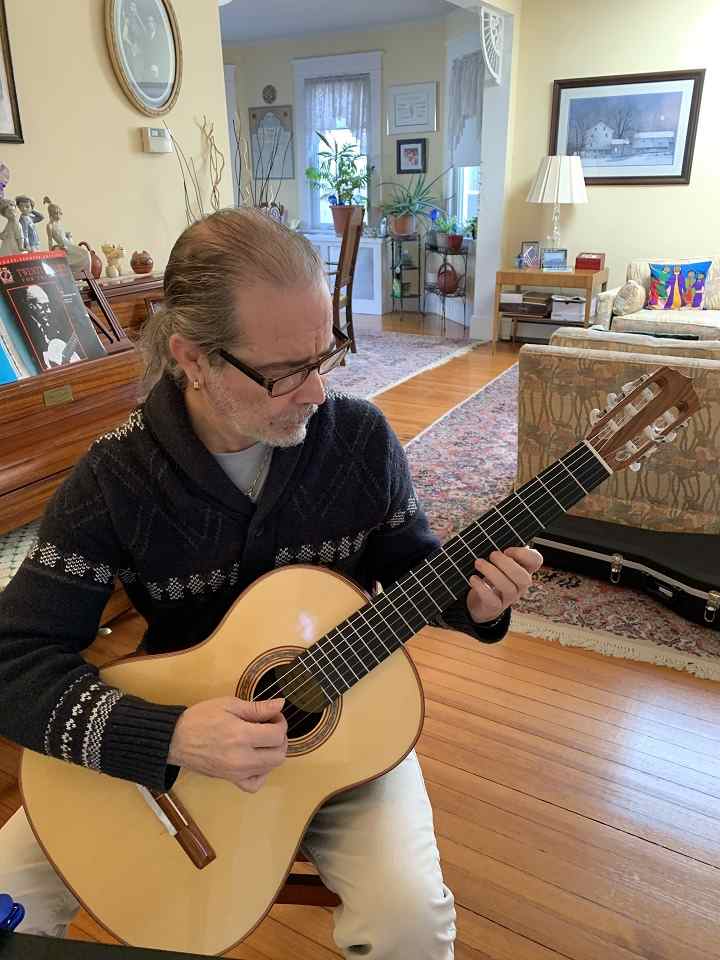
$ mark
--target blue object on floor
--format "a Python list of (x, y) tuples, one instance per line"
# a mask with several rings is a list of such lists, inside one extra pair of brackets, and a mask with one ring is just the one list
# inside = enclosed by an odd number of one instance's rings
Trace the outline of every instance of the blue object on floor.
[(0, 894), (0, 930), (5, 931), (13, 931), (18, 926), (25, 916), (25, 909), (20, 903), (14, 902), (10, 896), (6, 894)]

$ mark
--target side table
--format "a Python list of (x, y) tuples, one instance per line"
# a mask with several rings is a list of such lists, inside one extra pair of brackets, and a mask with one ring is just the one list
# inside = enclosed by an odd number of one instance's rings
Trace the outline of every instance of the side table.
[(584, 325), (590, 327), (592, 299), (597, 292), (606, 291), (609, 273), (607, 269), (596, 271), (589, 270), (545, 271), (538, 269), (516, 269), (497, 271), (496, 276), (492, 337), (493, 350), (500, 335), (500, 301), (503, 286), (512, 285), (519, 289), (523, 287), (553, 287), (584, 290), (586, 297)]

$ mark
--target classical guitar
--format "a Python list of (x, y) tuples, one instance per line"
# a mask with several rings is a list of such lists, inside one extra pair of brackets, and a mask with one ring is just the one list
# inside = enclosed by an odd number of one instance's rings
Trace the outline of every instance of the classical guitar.
[(523, 545), (616, 471), (639, 466), (700, 407), (689, 379), (665, 366), (610, 397), (608, 411), (593, 411), (590, 433), (571, 450), (451, 539), (446, 545), (372, 599), (343, 577), (321, 567), (293, 566), (263, 575), (238, 598), (214, 633), (202, 644), (177, 654), (130, 658), (102, 669), (102, 680), (152, 702), (190, 704), (224, 695), (253, 699), (284, 695), (289, 739), (288, 757), (257, 794), (246, 794), (229, 783), (183, 769), (170, 793), (151, 795), (145, 788), (26, 750), (22, 757), (21, 790), (30, 823), (51, 862), (86, 909), (115, 937), (132, 945), (205, 954), (223, 953), (250, 933), (268, 912), (291, 867), (304, 832), (315, 811), (332, 795), (381, 775), (399, 763), (413, 747), (421, 731), (424, 703), (418, 676), (403, 644), (465, 592), (475, 557), (514, 545)]

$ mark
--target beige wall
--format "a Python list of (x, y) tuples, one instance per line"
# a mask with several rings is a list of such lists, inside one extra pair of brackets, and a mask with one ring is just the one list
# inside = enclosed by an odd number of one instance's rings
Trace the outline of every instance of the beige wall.
[[(143, 116), (131, 105), (117, 82), (109, 60), (104, 33), (104, 0), (77, 0), (42, 3), (42, 10), (27, 0), (6, 0), (7, 17), (25, 144), (0, 144), (0, 158), (10, 167), (11, 177), (6, 195), (31, 194), (39, 208), (44, 194), (63, 207), (65, 225), (77, 241), (88, 240), (97, 250), (104, 241), (123, 243), (129, 258), (134, 249), (148, 249), (159, 267), (164, 265), (171, 245), (186, 224), (180, 176), (175, 155), (151, 155), (142, 153), (140, 127), (160, 124), (160, 120)], [(217, 0), (173, 0), (182, 38), (184, 62), (183, 84), (175, 108), (164, 118), (188, 155), (200, 161), (202, 141), (196, 122), (204, 114), (215, 123), (216, 139), (227, 158), (228, 140)], [(233, 201), (229, 173), (222, 184), (223, 204)], [(41, 239), (45, 242), (45, 223), (37, 225)]]
[(720, 3), (716, 0), (698, 0), (685, 10), (673, 0), (607, 0), (603, 5), (589, 5), (572, 0), (533, 0), (523, 5), (512, 141), (511, 171), (507, 195), (505, 259), (508, 265), (523, 239), (543, 239), (549, 231), (550, 209), (526, 203), (525, 198), (541, 157), (548, 149), (552, 83), (555, 79), (706, 67), (706, 73), (691, 181), (688, 186), (589, 186), (589, 203), (582, 207), (561, 206), (561, 239), (572, 261), (580, 250), (606, 251), (612, 285), (625, 281), (625, 265), (632, 257), (665, 255), (692, 256), (720, 252), (720, 176), (717, 169), (720, 152), (718, 39), (720, 35)]
[[(442, 121), (445, 115), (444, 101), (445, 77), (445, 18), (436, 20), (406, 23), (382, 29), (333, 33), (261, 43), (250, 46), (227, 46), (224, 51), (225, 62), (237, 64), (238, 109), (245, 136), (248, 128), (248, 108), (262, 105), (262, 87), (270, 82), (277, 87), (277, 105), (293, 104), (293, 74), (292, 59), (382, 50), (383, 106), (383, 125), (384, 121), (384, 91), (389, 85), (438, 80), (438, 132), (418, 135), (428, 137), (428, 175), (431, 179), (442, 171), (444, 144)], [(382, 175), (385, 180), (394, 180), (396, 167), (395, 146), (398, 136), (389, 137), (383, 132), (382, 155)], [(287, 206), (291, 217), (298, 215), (297, 179), (283, 184), (278, 200)], [(296, 176), (304, 176), (304, 171), (295, 170)]]

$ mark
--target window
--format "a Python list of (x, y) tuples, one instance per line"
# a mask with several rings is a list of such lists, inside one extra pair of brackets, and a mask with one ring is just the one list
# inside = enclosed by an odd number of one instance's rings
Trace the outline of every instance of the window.
[[(304, 174), (305, 168), (317, 160), (319, 141), (315, 131), (319, 131), (330, 140), (341, 145), (349, 143), (356, 145), (365, 159), (364, 163), (379, 174), (381, 168), (380, 147), (382, 141), (381, 130), (382, 55), (378, 50), (365, 53), (344, 54), (325, 57), (299, 58), (293, 61), (295, 99), (295, 157), (296, 161), (297, 213), (301, 220), (302, 229), (327, 232), (332, 220), (328, 203), (317, 191), (311, 190)], [(372, 203), (372, 185), (368, 203)]]
[[(370, 114), (370, 75), (315, 78), (305, 80), (305, 106), (306, 118), (305, 131), (307, 164), (318, 165), (319, 152), (326, 149), (317, 136), (318, 131), (331, 143), (341, 147), (348, 145), (355, 147), (361, 157), (358, 167), (363, 173), (367, 168), (367, 160)], [(311, 189), (308, 185), (309, 196), (310, 225), (315, 228), (321, 228), (332, 224), (332, 214), (323, 190)]]
[(478, 212), (480, 189), (480, 166), (462, 166), (455, 168), (454, 196), (455, 194), (454, 211), (460, 227), (472, 218), (478, 216)]

